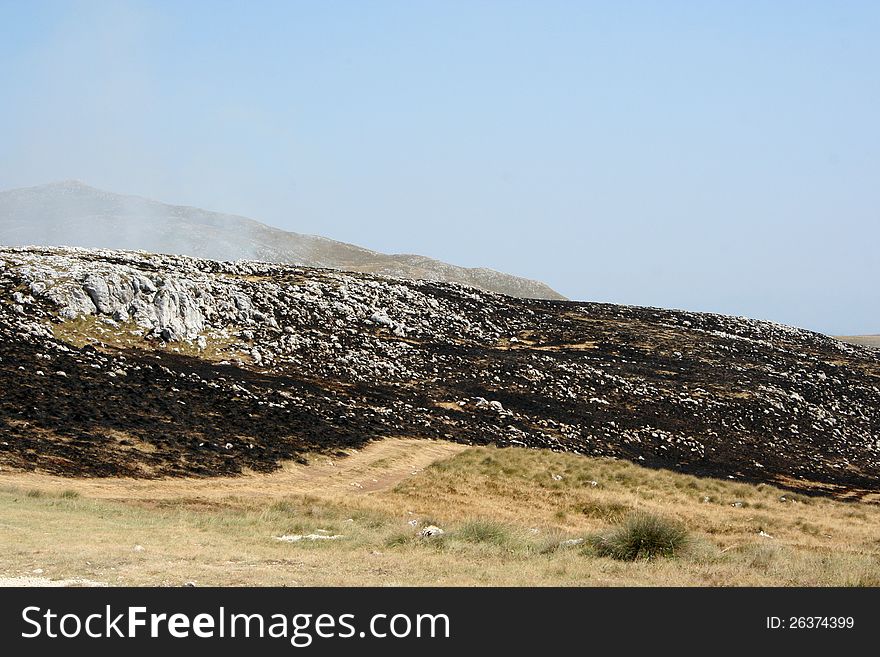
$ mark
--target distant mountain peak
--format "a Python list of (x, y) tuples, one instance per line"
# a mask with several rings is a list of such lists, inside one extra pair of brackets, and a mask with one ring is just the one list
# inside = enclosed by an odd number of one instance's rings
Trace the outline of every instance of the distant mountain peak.
[(64, 179), (26, 188), (26, 189), (35, 190), (45, 189), (50, 190), (81, 190), (98, 192), (102, 191), (78, 179)]
[(79, 179), (74, 179), (72, 178), (51, 182), (46, 185), (48, 186), (67, 187), (80, 188), (97, 189), (92, 186)]
[(323, 237), (284, 231), (245, 217), (184, 206), (167, 204), (141, 197), (104, 191), (77, 179), (68, 179), (37, 186), (0, 192), (0, 244), (15, 246), (35, 245), (125, 249), (184, 255), (217, 260), (253, 260), (354, 271), (404, 278), (452, 282), (517, 297), (544, 299), (565, 299), (544, 283), (484, 268), (466, 268), (425, 257), (408, 254), (389, 255)]

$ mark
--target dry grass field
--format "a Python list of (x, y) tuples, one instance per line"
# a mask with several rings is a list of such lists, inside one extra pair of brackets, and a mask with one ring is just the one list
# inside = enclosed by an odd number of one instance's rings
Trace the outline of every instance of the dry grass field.
[(837, 339), (854, 344), (865, 346), (880, 348), (880, 335), (861, 335), (859, 336), (838, 336)]
[[(645, 585), (722, 586), (759, 585), (880, 586), (880, 509), (878, 505), (795, 495), (771, 486), (696, 477), (640, 467), (629, 462), (526, 449), (468, 448), (449, 443), (391, 439), (369, 445), (341, 460), (315, 455), (308, 465), (286, 465), (280, 472), (219, 479), (74, 479), (7, 471), (0, 471), (0, 578), (38, 576), (56, 580), (86, 579), (116, 585), (354, 585)], [(612, 530), (636, 512), (648, 512), (670, 520), (687, 530), (688, 540), (671, 556), (623, 561), (600, 555), (594, 538)], [(420, 538), (419, 530), (430, 523), (446, 530), (441, 537)], [(274, 538), (287, 535), (341, 537), (287, 542)]]

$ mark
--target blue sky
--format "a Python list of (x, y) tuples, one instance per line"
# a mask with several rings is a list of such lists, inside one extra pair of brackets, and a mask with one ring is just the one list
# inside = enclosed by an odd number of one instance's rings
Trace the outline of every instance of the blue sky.
[(835, 334), (880, 332), (880, 3), (874, 2), (181, 2), (0, 2), (0, 189), (74, 178), (102, 188), (241, 214), (297, 232), (315, 233), (389, 252), (417, 252), (467, 266), (487, 266), (545, 281), (571, 298), (712, 311), (770, 319)]

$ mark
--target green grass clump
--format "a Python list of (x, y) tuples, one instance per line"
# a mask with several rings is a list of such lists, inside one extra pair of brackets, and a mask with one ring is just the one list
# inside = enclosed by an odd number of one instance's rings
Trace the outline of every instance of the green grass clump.
[(501, 546), (508, 545), (511, 541), (511, 535), (509, 529), (501, 523), (489, 520), (471, 520), (464, 523), (454, 532), (455, 538), (464, 542), (478, 544), (489, 544)]
[(582, 543), (584, 539), (574, 539), (566, 532), (557, 528), (552, 528), (539, 535), (532, 547), (532, 551), (537, 554), (546, 555), (552, 555), (562, 550)]
[(679, 523), (650, 513), (636, 512), (626, 517), (617, 527), (606, 533), (595, 536), (591, 539), (590, 544), (598, 555), (626, 561), (645, 560), (657, 557), (674, 557), (686, 547), (690, 540), (688, 530)]
[(414, 542), (415, 539), (411, 533), (401, 532), (393, 534), (384, 540), (385, 547), (399, 547), (408, 545)]

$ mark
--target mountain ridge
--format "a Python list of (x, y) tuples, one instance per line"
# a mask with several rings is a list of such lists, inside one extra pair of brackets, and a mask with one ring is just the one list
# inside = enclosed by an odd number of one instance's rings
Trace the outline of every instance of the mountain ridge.
[(72, 179), (36, 186), (19, 188), (0, 192), (0, 242), (12, 246), (40, 245), (47, 246), (75, 246), (87, 248), (112, 248), (184, 255), (217, 260), (251, 260), (330, 268), (420, 279), (456, 282), (486, 290), (526, 298), (565, 299), (544, 283), (485, 268), (462, 267), (417, 254), (386, 254), (356, 245), (320, 236), (283, 230), (245, 216), (205, 210), (194, 206), (166, 204), (143, 196), (119, 194), (95, 188), (81, 181)]

